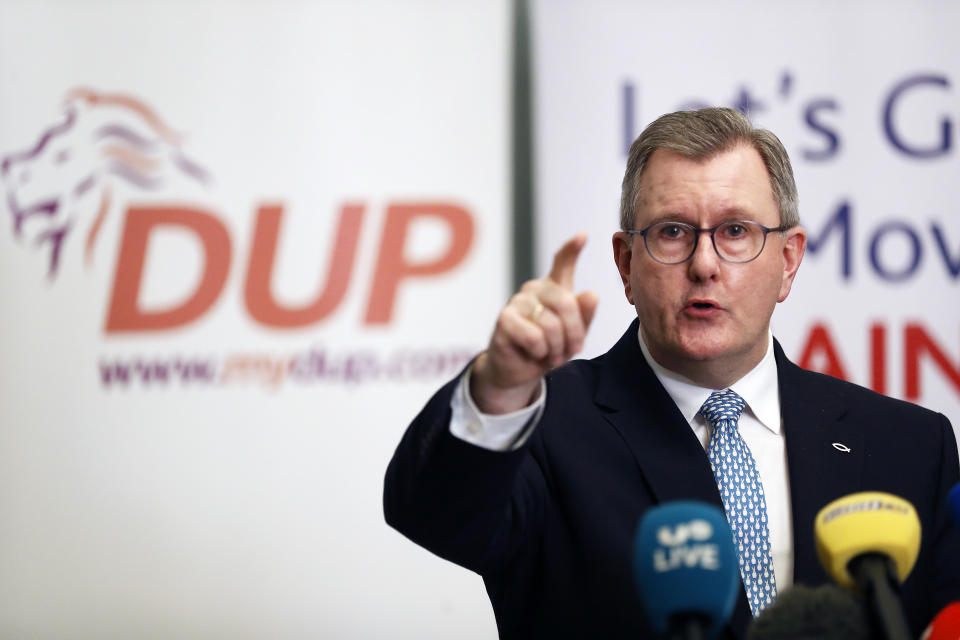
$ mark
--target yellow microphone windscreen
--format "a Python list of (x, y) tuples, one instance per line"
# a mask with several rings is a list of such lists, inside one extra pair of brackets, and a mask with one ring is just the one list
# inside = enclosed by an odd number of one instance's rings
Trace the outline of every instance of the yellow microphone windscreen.
[(879, 492), (861, 492), (842, 497), (828, 504), (819, 511), (815, 519), (815, 539), (817, 552), (822, 565), (838, 584), (848, 587), (854, 587), (854, 581), (848, 570), (848, 564), (853, 558), (866, 553), (879, 553), (892, 559), (901, 583), (910, 574), (918, 555), (921, 537), (921, 524), (911, 503), (895, 495)]

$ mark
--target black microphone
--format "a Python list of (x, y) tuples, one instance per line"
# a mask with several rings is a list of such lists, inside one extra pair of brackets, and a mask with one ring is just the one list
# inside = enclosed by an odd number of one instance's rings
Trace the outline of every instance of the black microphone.
[(761, 612), (748, 629), (746, 640), (872, 640), (872, 635), (862, 600), (857, 596), (834, 585), (824, 585), (814, 588), (799, 584), (788, 588), (779, 594), (772, 604)]

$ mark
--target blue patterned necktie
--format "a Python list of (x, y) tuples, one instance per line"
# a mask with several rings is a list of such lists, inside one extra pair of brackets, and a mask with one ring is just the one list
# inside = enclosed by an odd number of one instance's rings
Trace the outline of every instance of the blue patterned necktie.
[(714, 428), (707, 453), (721, 496), (737, 550), (741, 575), (748, 600), (755, 618), (777, 595), (769, 536), (765, 497), (761, 481), (751, 452), (741, 437), (737, 428), (739, 418), (745, 406), (745, 401), (731, 389), (713, 392), (699, 411)]

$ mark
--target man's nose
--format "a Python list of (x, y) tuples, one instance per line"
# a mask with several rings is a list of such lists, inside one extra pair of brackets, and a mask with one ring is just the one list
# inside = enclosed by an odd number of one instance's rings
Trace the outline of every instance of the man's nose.
[(704, 281), (714, 279), (718, 276), (720, 259), (714, 248), (711, 233), (708, 231), (700, 231), (698, 234), (698, 240), (693, 254), (688, 262), (688, 272), (691, 279), (695, 281)]

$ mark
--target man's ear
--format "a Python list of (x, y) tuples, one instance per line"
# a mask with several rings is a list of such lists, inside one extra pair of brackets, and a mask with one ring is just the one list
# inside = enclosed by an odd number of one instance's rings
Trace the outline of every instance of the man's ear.
[(634, 304), (632, 293), (630, 286), (630, 275), (632, 256), (632, 246), (633, 236), (622, 231), (613, 233), (612, 242), (615, 261), (623, 283), (625, 295), (630, 304)]
[(778, 302), (784, 301), (788, 296), (805, 252), (807, 239), (805, 230), (801, 226), (796, 226), (785, 232), (786, 236), (783, 248), (783, 272)]

